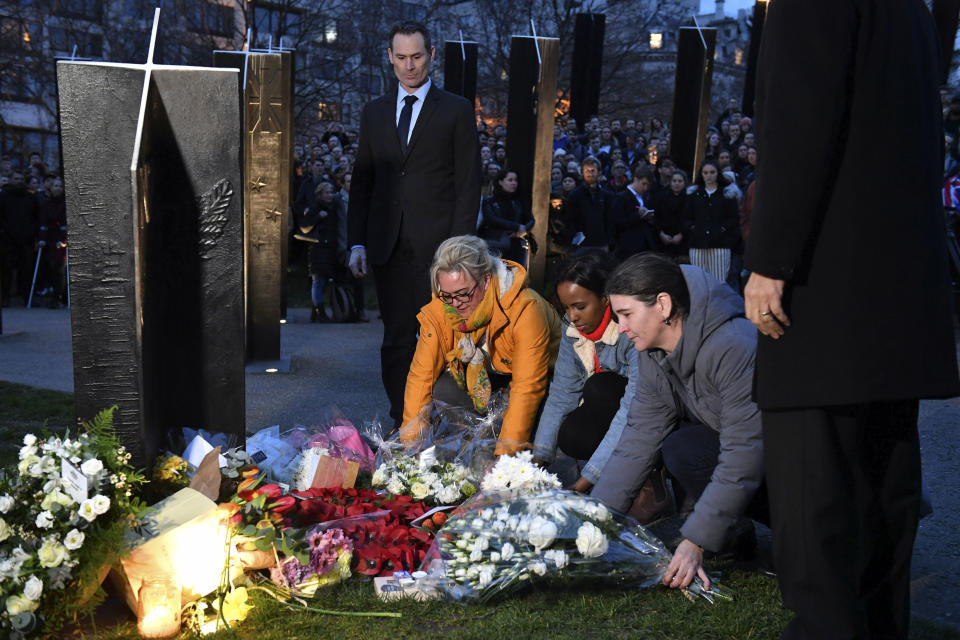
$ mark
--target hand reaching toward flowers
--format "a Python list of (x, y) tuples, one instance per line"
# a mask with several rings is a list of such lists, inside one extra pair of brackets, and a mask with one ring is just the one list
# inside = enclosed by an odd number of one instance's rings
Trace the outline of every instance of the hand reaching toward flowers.
[(663, 584), (672, 588), (687, 588), (698, 574), (704, 584), (704, 588), (710, 590), (710, 579), (702, 567), (703, 557), (703, 552), (701, 548), (685, 538), (678, 546), (670, 563), (663, 577)]
[(594, 486), (592, 482), (581, 476), (570, 488), (574, 491), (581, 493), (585, 493), (589, 492), (592, 488)]

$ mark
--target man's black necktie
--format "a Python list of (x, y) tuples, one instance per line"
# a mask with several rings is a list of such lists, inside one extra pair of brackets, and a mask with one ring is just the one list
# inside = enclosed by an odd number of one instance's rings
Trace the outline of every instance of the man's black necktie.
[(412, 116), (413, 104), (419, 99), (414, 95), (409, 95), (404, 97), (404, 105), (401, 112), (398, 123), (398, 133), (402, 152), (405, 156), (407, 151), (407, 146), (410, 124)]

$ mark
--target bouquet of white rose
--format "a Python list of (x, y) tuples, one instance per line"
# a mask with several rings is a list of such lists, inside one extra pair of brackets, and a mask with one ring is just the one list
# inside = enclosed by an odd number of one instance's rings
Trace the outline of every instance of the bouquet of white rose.
[[(671, 560), (671, 555), (659, 540), (630, 518), (613, 514), (598, 500), (573, 492), (554, 489), (517, 496), (510, 492), (482, 494), (466, 503), (446, 521), (424, 563), (424, 570), (429, 572), (428, 585), (450, 600), (483, 603), (498, 595), (511, 592), (538, 578), (563, 580), (579, 578), (628, 581), (642, 588), (658, 583)], [(715, 597), (730, 598), (717, 587), (706, 590), (698, 578), (687, 591), (713, 602)]]
[(76, 438), (51, 436), (41, 439), (31, 433), (24, 437), (17, 468), (6, 473), (0, 481), (0, 601), (4, 602), (0, 616), (0, 627), (9, 638), (25, 638), (54, 632), (63, 623), (94, 607), (102, 598), (93, 597), (110, 564), (123, 549), (125, 535), (146, 509), (135, 492), (146, 479), (129, 465), (131, 456), (113, 434), (112, 410), (105, 410), (83, 428)]
[(397, 454), (380, 465), (373, 474), (371, 483), (374, 488), (383, 489), (394, 495), (409, 495), (418, 500), (422, 500), (436, 504), (456, 504), (476, 493), (476, 487), (469, 477), (468, 468), (453, 462), (439, 462), (433, 446), (415, 456)]

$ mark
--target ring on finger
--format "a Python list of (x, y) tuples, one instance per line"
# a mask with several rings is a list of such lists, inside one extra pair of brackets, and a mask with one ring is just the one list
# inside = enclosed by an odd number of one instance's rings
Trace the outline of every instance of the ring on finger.
[(765, 311), (767, 312), (761, 312), (760, 315), (761, 317), (765, 317), (770, 316), (772, 315), (770, 311)]

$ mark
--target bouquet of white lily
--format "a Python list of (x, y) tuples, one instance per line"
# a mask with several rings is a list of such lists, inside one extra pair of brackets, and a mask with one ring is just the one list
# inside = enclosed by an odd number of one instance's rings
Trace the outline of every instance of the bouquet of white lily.
[(476, 493), (476, 486), (469, 478), (469, 473), (466, 467), (452, 462), (441, 462), (437, 460), (434, 446), (422, 451), (417, 457), (400, 454), (396, 454), (377, 468), (373, 475), (371, 484), (374, 488), (383, 489), (394, 495), (409, 495), (418, 500), (422, 500), (436, 504), (456, 504)]
[[(538, 578), (564, 580), (578, 578), (616, 580), (635, 583), (642, 588), (659, 583), (672, 557), (659, 540), (630, 518), (613, 514), (598, 500), (573, 492), (555, 489), (517, 496), (510, 492), (481, 494), (455, 511), (440, 531), (423, 567), (430, 573), (429, 585), (449, 600), (483, 603), (498, 595), (511, 592)], [(730, 598), (715, 585), (707, 591), (698, 578), (687, 591), (713, 602), (715, 597)]]

